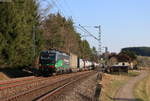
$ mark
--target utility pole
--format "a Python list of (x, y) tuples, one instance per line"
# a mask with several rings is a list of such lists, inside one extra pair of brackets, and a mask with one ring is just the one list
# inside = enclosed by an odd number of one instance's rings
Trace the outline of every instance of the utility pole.
[(101, 39), (101, 26), (100, 25), (98, 26), (94, 26), (94, 28), (98, 28), (99, 33), (98, 31), (99, 35), (98, 38), (96, 37), (92, 34), (84, 27), (79, 24), (79, 25), (82, 29), (81, 30), (87, 33), (91, 36), (98, 41), (99, 44), (98, 45), (99, 56), (101, 60), (101, 53), (102, 55), (101, 48), (102, 44)]
[(105, 48), (105, 52), (104, 56), (105, 60), (105, 65), (107, 65), (108, 59), (108, 47), (102, 47)]
[(33, 61), (34, 61), (36, 53), (36, 43), (35, 45), (36, 37), (36, 32), (35, 34), (36, 29), (35, 31), (35, 26), (33, 26), (33, 34), (32, 38), (33, 42)]
[[(95, 93), (95, 101), (99, 101), (99, 98), (101, 94), (102, 84), (100, 82), (102, 79), (102, 75), (99, 70), (97, 77), (97, 81)], [(98, 44), (99, 48), (98, 46), (99, 50), (99, 54), (100, 61), (101, 63), (101, 53), (102, 55), (101, 48), (102, 45), (101, 40), (101, 26), (100, 25), (98, 26), (94, 26), (94, 28), (98, 28), (99, 32), (99, 36), (98, 38), (99, 46)]]
[[(101, 94), (102, 84), (100, 82), (102, 79), (102, 75), (100, 71), (101, 71), (100, 68), (96, 71), (98, 71), (97, 77), (96, 88), (94, 96), (94, 100), (93, 98), (94, 101), (99, 101), (99, 98)], [(99, 56), (100, 60), (99, 60), (101, 63), (101, 45), (102, 47), (101, 42), (101, 26), (100, 25), (98, 26), (94, 26), (94, 28), (98, 28), (99, 32), (99, 34), (98, 38), (96, 37), (83, 27), (84, 26), (79, 25), (83, 30), (83, 31), (87, 33), (91, 36), (98, 41), (99, 45), (98, 43), (99, 52)]]
[(103, 54), (101, 52), (102, 41), (101, 43), (101, 26), (100, 25), (98, 26), (94, 26), (94, 28), (98, 28), (99, 32), (99, 36), (98, 40), (99, 44), (99, 55)]

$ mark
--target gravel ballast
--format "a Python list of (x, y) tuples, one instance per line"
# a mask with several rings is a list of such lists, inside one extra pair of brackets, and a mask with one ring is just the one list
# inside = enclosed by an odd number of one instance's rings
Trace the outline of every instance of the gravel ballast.
[(92, 101), (94, 100), (95, 90), (96, 88), (97, 74), (95, 74), (91, 76), (86, 78), (86, 79), (81, 80), (71, 85), (69, 86), (71, 87), (67, 87), (60, 95), (55, 97), (54, 99), (56, 99), (53, 101)]

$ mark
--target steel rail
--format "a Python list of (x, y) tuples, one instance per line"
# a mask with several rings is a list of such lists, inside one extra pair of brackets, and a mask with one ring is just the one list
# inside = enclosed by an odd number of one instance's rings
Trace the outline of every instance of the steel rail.
[(65, 84), (60, 86), (49, 92), (43, 96), (42, 96), (34, 101), (49, 101), (49, 98), (54, 95), (55, 95), (59, 92), (67, 87), (72, 84), (88, 76), (89, 76), (91, 75), (87, 75), (90, 73), (86, 74), (83, 76), (84, 75), (80, 75), (81, 77), (77, 79), (71, 81)]
[(89, 73), (91, 72), (87, 72), (85, 73), (80, 74), (82, 73), (78, 74), (76, 74), (70, 77), (56, 81), (51, 83), (51, 82), (44, 84), (33, 89), (31, 89), (29, 90), (18, 94), (10, 97), (8, 98), (0, 99), (3, 101), (3, 100), (6, 101), (17, 101), (15, 100), (23, 101), (27, 101), (28, 98), (28, 101), (35, 99), (40, 96), (46, 93), (47, 92), (48, 92), (56, 88), (60, 87), (60, 86), (68, 83), (68, 82), (73, 80), (81, 75), (84, 75)]

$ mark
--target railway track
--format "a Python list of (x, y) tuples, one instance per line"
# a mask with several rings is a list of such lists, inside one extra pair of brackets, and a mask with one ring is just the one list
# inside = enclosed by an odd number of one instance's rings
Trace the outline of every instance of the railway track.
[[(49, 77), (46, 78), (42, 77), (31, 77), (22, 79), (12, 80), (14, 81), (1, 82), (0, 87), (0, 99), (3, 98), (4, 98), (15, 95), (18, 93), (26, 91), (30, 89), (35, 88), (48, 82), (50, 81), (48, 80), (55, 82), (53, 81), (57, 81), (59, 78), (60, 80), (68, 76), (66, 73), (65, 75), (61, 75)], [(70, 76), (74, 74), (69, 74)]]
[(29, 76), (31, 77), (27, 77), (14, 79), (2, 81), (0, 83), (0, 87), (7, 86), (7, 85), (19, 82), (26, 80), (29, 80), (34, 78), (34, 76)]
[(3, 89), (8, 87), (12, 85), (15, 85), (16, 83), (16, 85), (22, 82), (26, 82), (33, 81), (36, 79), (34, 78), (39, 79), (43, 78), (42, 77), (38, 77), (38, 78), (33, 76), (29, 77), (28, 77), (21, 79), (11, 80), (3, 82), (0, 82), (0, 89)]
[(17, 94), (17, 93), (25, 91), (32, 88), (41, 85), (39, 84), (45, 83), (43, 82), (47, 79), (45, 78), (39, 77), (35, 77), (33, 78), (29, 78), (18, 80), (13, 81), (11, 82), (12, 81), (1, 83), (0, 86), (0, 99), (3, 98), (4, 98)]
[(94, 74), (92, 73), (86, 73), (88, 74), (78, 76), (78, 78), (72, 78), (72, 80), (54, 89), (41, 96), (36, 99), (33, 100), (36, 101), (55, 101), (55, 97), (56, 99), (59, 95), (60, 94), (66, 90), (68, 88), (73, 87), (76, 82), (77, 84), (77, 82), (82, 80)]
[[(21, 81), (21, 84), (18, 80), (17, 82), (20, 84), (16, 84), (16, 82), (11, 83), (16, 85), (10, 85), (5, 87), (1, 87), (0, 90), (0, 101), (17, 101), (15, 100), (21, 101), (29, 101), (38, 99), (42, 96), (43, 96), (49, 92), (53, 91), (60, 87), (64, 88), (65, 87), (61, 87), (65, 85), (66, 87), (69, 83), (70, 85), (72, 81), (78, 79), (76, 78), (90, 73), (92, 72), (87, 71), (85, 72), (73, 73), (69, 74), (54, 76), (46, 78), (39, 78), (32, 81), (29, 80)], [(7, 84), (6, 82), (5, 84)], [(28, 100), (27, 99), (28, 97)]]

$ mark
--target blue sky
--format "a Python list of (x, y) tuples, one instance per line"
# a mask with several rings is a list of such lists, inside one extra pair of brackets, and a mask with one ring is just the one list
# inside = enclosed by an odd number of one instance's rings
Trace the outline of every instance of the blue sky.
[[(102, 26), (102, 46), (108, 46), (109, 51), (114, 52), (119, 52), (121, 48), (133, 46), (150, 46), (150, 0), (52, 0), (56, 2), (57, 6), (56, 5), (52, 8), (51, 12), (56, 12), (58, 11), (63, 13), (61, 14), (67, 17), (72, 16), (73, 19), (75, 23), (75, 25), (79, 25), (78, 24), (91, 26), (100, 25)], [(98, 46), (98, 42), (92, 38), (90, 37), (85, 37), (87, 38), (83, 38), (88, 40), (91, 46), (95, 46), (96, 47)], [(86, 28), (97, 37), (98, 33), (97, 29), (95, 29), (91, 27), (92, 28)], [(83, 34), (83, 33), (84, 32), (80, 33)]]

